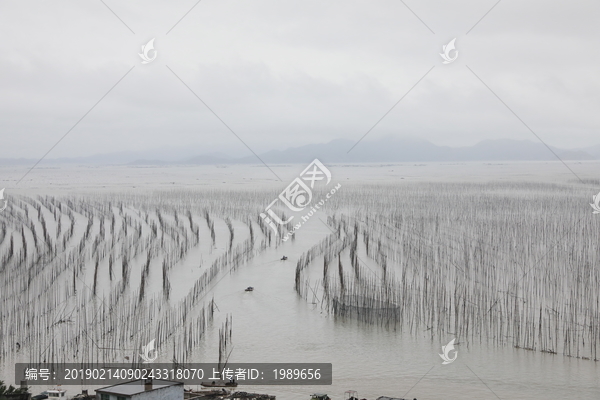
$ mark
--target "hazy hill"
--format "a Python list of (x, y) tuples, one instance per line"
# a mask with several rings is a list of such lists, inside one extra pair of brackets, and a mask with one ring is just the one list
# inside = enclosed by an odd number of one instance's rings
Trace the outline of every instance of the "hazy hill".
[[(260, 158), (267, 164), (290, 163), (307, 163), (316, 158), (328, 163), (411, 162), (499, 161), (551, 161), (557, 159), (544, 144), (527, 140), (500, 139), (496, 140), (484, 140), (472, 146), (454, 147), (436, 145), (426, 140), (415, 138), (385, 138), (374, 141), (364, 140), (354, 147), (356, 141), (345, 139), (337, 139), (326, 143), (312, 144), (280, 150), (274, 150), (259, 154)], [(221, 153), (200, 154), (192, 156), (182, 154), (178, 157), (174, 149), (162, 152), (156, 150), (147, 152), (125, 152), (102, 154), (86, 157), (51, 159), (44, 160), (41, 164), (60, 164), (149, 165), (180, 164), (188, 165), (258, 163), (254, 155), (243, 157), (234, 157)], [(592, 147), (567, 150), (549, 146), (562, 160), (589, 160), (600, 159), (600, 144)], [(0, 165), (33, 165), (37, 159), (0, 159)], [(190, 154), (194, 149), (187, 148), (184, 153)]]

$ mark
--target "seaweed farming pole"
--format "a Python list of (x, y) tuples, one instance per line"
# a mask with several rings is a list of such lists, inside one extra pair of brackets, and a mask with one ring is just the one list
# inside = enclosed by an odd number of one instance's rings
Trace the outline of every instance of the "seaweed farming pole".
[(229, 348), (231, 344), (232, 332), (232, 315), (227, 315), (225, 321), (222, 326), (219, 330), (219, 353), (218, 370), (222, 371), (225, 367), (229, 358), (231, 351)]

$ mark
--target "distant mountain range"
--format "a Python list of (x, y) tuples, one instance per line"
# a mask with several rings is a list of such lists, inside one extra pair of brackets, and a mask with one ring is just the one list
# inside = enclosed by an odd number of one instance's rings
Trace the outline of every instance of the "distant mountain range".
[[(281, 150), (273, 150), (258, 155), (267, 164), (307, 163), (317, 158), (326, 163), (416, 162), (496, 161), (552, 161), (557, 159), (548, 148), (543, 144), (526, 140), (517, 140), (503, 139), (482, 141), (472, 146), (459, 147), (439, 146), (425, 140), (413, 138), (388, 138), (375, 141), (362, 141), (350, 151), (355, 142), (350, 140), (340, 139), (321, 144), (313, 144)], [(172, 155), (161, 157), (160, 153), (154, 152), (127, 152), (103, 154), (86, 157), (50, 159), (44, 160), (42, 164), (144, 165), (194, 165), (229, 164), (254, 164), (260, 161), (253, 155), (242, 157), (232, 157), (222, 153), (211, 153), (178, 159)], [(600, 160), (600, 145), (590, 147), (570, 150), (549, 146), (562, 160)], [(33, 165), (37, 159), (0, 159), (0, 165)]]

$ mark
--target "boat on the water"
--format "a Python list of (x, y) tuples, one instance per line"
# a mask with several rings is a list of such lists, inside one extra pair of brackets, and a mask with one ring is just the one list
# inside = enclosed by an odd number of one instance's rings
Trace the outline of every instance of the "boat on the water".
[(234, 381), (214, 381), (210, 382), (201, 382), (201, 386), (204, 387), (211, 387), (209, 388), (217, 387), (226, 388), (233, 387), (237, 387), (238, 383)]
[(44, 396), (45, 395), (49, 399), (60, 399), (64, 400), (67, 399), (66, 392), (67, 391), (60, 388), (55, 388), (53, 389), (49, 389), (45, 391), (40, 395)]
[(218, 389), (214, 388), (215, 389), (210, 389), (198, 391), (191, 390), (184, 390), (184, 399), (194, 398), (209, 399), (213, 398), (217, 399), (221, 399), (225, 396), (231, 394), (231, 389), (219, 388)]
[(329, 396), (326, 394), (317, 393), (310, 395), (312, 396), (311, 400), (331, 400)]
[(248, 287), (244, 290), (248, 292), (249, 291), (253, 291), (254, 289), (254, 288), (250, 286)]

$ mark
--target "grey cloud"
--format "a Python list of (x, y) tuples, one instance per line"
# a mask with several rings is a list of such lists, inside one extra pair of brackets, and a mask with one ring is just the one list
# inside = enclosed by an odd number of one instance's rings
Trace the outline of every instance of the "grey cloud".
[[(597, 145), (599, 79), (596, 72), (600, 57), (597, 46), (599, 34), (595, 19), (600, 5), (587, 1), (563, 3), (503, 1), (468, 34), (464, 35), (496, 1), (418, 2), (404, 1), (436, 34), (432, 34), (400, 1), (290, 2), (264, 1), (226, 1), (203, 1), (169, 33), (165, 34), (195, 2), (106, 2), (136, 34), (132, 34), (101, 2), (40, 2), (34, 7), (24, 3), (6, 3), (0, 17), (0, 32), (7, 40), (0, 42), (0, 158), (42, 156), (132, 65), (136, 67), (71, 133), (48, 157), (85, 156), (98, 153), (156, 149), (168, 146), (201, 148), (200, 153), (226, 150), (244, 157), (248, 150), (166, 69), (167, 65), (257, 152), (340, 139), (358, 140), (432, 65), (435, 69), (394, 109), (368, 137), (414, 135), (440, 145), (469, 146), (481, 140), (502, 138), (534, 140), (530, 132), (467, 70), (467, 64), (521, 117), (550, 145), (568, 148)], [(441, 46), (456, 36), (459, 59), (451, 65), (441, 65)], [(154, 36), (158, 57), (152, 64), (142, 65), (137, 55), (141, 46)]]

